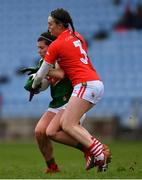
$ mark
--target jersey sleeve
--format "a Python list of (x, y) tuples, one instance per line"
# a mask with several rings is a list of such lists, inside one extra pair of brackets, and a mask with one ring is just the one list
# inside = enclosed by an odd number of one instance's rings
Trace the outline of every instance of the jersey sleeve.
[(56, 44), (52, 43), (48, 48), (45, 56), (44, 59), (48, 64), (54, 64), (56, 59), (57, 59), (58, 55), (58, 52)]

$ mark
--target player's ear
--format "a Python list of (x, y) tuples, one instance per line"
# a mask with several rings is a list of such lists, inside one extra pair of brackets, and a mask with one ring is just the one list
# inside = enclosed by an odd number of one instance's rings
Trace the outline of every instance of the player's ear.
[(64, 27), (62, 23), (58, 24), (59, 29), (62, 29)]

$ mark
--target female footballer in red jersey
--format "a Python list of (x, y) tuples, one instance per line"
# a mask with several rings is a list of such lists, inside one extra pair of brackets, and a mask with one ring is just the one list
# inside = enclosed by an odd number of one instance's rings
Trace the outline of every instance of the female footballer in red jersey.
[[(109, 149), (95, 138), (90, 135), (89, 132), (79, 125), (79, 121), (83, 114), (92, 108), (101, 98), (103, 94), (104, 88), (103, 84), (101, 80), (96, 71), (91, 64), (89, 57), (88, 57), (86, 45), (84, 38), (78, 33), (74, 30), (73, 22), (69, 13), (65, 10), (61, 8), (62, 9), (57, 9), (51, 12), (50, 16), (48, 18), (48, 26), (49, 32), (57, 38), (49, 47), (41, 67), (38, 71), (34, 79), (33, 88), (37, 88), (40, 84), (42, 79), (48, 74), (50, 68), (55, 62), (57, 60), (60, 66), (71, 81), (74, 88), (71, 96), (67, 106), (65, 110), (60, 119), (60, 123), (63, 130), (68, 134), (86, 147), (88, 151), (86, 158), (86, 169), (88, 170), (93, 167), (97, 165), (99, 171), (103, 171), (106, 170), (111, 155)], [(71, 30), (69, 27), (70, 24)]]

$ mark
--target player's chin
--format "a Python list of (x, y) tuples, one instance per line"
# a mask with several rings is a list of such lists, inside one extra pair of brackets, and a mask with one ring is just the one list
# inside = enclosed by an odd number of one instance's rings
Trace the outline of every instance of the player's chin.
[(45, 56), (45, 54), (40, 54), (41, 58), (44, 58)]
[(48, 29), (49, 33), (52, 34), (52, 33), (51, 29)]
[(53, 36), (55, 36), (55, 33), (51, 30), (49, 30), (50, 34)]
[(53, 34), (51, 30), (50, 34), (53, 36), (54, 36), (54, 32)]

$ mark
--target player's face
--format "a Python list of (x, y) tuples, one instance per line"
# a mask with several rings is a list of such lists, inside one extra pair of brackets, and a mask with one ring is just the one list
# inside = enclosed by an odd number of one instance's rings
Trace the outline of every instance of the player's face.
[(48, 45), (46, 45), (44, 40), (42, 41), (37, 42), (38, 52), (41, 57), (44, 58), (47, 51)]
[(52, 35), (58, 37), (61, 32), (62, 32), (61, 28), (61, 24), (56, 24), (54, 18), (53, 19), (50, 15), (48, 18), (48, 29), (51, 34)]

